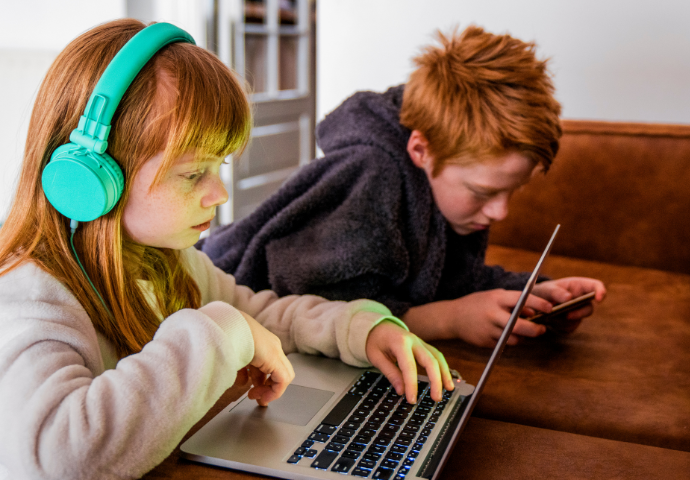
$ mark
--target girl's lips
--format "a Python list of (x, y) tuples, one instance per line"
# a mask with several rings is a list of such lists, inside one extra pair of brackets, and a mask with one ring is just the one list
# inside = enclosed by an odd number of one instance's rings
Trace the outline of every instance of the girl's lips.
[(209, 221), (206, 222), (192, 227), (194, 229), (202, 232), (210, 228), (210, 226), (211, 222)]

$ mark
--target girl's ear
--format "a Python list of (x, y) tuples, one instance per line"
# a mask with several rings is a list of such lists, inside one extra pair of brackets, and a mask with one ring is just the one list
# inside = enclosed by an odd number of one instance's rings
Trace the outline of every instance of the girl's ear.
[(429, 173), (433, 168), (433, 158), (429, 151), (428, 142), (422, 133), (417, 130), (413, 130), (407, 144), (407, 151), (414, 164)]

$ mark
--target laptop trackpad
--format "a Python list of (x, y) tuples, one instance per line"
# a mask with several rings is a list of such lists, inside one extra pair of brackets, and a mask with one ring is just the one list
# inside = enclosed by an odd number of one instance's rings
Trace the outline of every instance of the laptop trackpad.
[(272, 402), (266, 407), (261, 407), (253, 400), (246, 398), (237, 406), (239, 410), (247, 411), (248, 407), (250, 408), (249, 416), (266, 420), (285, 423), (302, 426), (306, 426), (314, 416), (329, 400), (334, 394), (334, 392), (305, 387), (291, 384), (280, 398)]

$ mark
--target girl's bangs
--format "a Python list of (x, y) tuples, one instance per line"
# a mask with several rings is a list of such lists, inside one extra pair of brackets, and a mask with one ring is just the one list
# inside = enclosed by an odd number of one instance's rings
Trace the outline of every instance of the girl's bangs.
[(168, 159), (173, 159), (193, 150), (197, 157), (208, 156), (225, 157), (235, 152), (242, 152), (248, 141), (252, 123), (250, 109), (246, 95), (239, 81), (231, 71), (210, 53), (204, 51), (200, 56), (198, 51), (193, 55), (184, 55), (189, 49), (180, 48), (184, 61), (177, 63), (174, 74), (177, 81), (177, 89), (175, 101), (167, 127), (168, 136), (165, 150), (166, 164)]

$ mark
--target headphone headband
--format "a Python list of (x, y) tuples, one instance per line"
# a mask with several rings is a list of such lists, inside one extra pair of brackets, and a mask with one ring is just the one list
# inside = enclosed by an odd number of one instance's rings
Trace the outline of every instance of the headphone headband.
[(96, 85), (77, 127), (70, 135), (70, 141), (98, 153), (104, 153), (107, 148), (107, 140), (113, 115), (124, 94), (136, 76), (151, 58), (162, 48), (170, 43), (181, 42), (195, 44), (194, 39), (185, 31), (169, 23), (156, 23), (145, 28), (132, 37), (115, 56), (106, 69)]
[(42, 186), (47, 199), (60, 213), (73, 220), (82, 221), (91, 221), (109, 212), (120, 198), (124, 185), (122, 171), (112, 157), (106, 153), (112, 118), (123, 96), (138, 73), (159, 50), (170, 43), (181, 42), (195, 44), (193, 38), (185, 31), (169, 23), (156, 23), (145, 28), (132, 37), (118, 52), (107, 67), (94, 88), (77, 128), (70, 133), (70, 143), (56, 149), (42, 174)]

